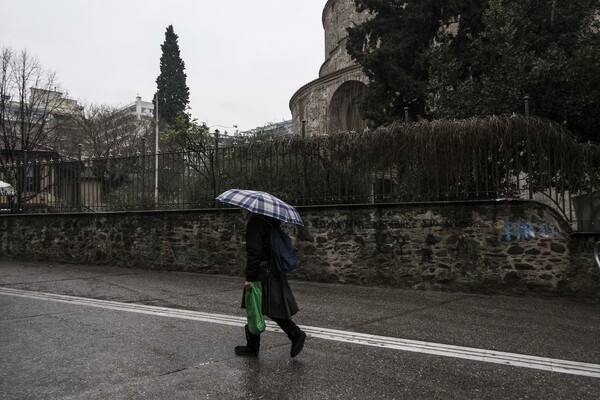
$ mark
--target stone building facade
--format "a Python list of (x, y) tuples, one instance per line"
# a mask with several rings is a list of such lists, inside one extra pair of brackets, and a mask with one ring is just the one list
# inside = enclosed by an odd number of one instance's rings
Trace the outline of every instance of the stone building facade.
[(361, 118), (358, 108), (358, 104), (365, 91), (368, 79), (364, 74), (360, 65), (356, 64), (347, 53), (346, 46), (348, 38), (346, 28), (364, 22), (369, 16), (367, 12), (359, 13), (356, 9), (353, 0), (328, 0), (324, 8), (322, 18), (325, 35), (325, 60), (320, 69), (318, 78), (301, 87), (293, 96), (290, 101), (290, 109), (292, 114), (294, 134), (301, 134), (302, 128), (302, 121), (306, 121), (305, 129), (306, 135), (325, 134), (339, 131), (360, 130), (366, 128), (366, 122)]

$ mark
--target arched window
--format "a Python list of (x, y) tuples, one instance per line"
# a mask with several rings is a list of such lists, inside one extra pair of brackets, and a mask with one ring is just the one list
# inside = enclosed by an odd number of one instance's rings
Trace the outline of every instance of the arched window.
[(333, 95), (329, 107), (329, 133), (334, 133), (340, 131), (349, 131), (353, 130), (358, 131), (366, 128), (367, 124), (360, 114), (359, 109), (359, 105), (364, 96), (366, 85), (358, 81), (348, 81), (340, 85)]

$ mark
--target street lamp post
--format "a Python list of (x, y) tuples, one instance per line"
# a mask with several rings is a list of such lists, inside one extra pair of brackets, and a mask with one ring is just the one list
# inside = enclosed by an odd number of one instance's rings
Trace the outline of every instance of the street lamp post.
[(155, 96), (155, 116), (156, 120), (155, 141), (155, 190), (154, 194), (155, 202), (155, 209), (158, 205), (158, 177), (159, 155), (159, 128), (158, 105), (158, 92)]

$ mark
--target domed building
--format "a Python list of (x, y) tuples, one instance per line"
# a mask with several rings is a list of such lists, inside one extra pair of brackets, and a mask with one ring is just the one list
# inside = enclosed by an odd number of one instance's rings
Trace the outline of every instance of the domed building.
[(347, 28), (365, 21), (370, 15), (365, 12), (361, 13), (357, 11), (353, 0), (328, 0), (321, 15), (325, 34), (325, 61), (322, 65), (319, 72), (319, 78), (310, 82), (303, 86), (291, 97), (290, 104), (293, 124), (292, 128), (294, 134), (301, 134), (302, 128), (302, 120), (306, 122), (305, 131), (307, 136), (333, 133), (338, 131), (361, 130), (365, 129), (367, 125), (359, 113), (359, 103), (365, 92), (368, 79), (362, 71), (362, 67), (351, 59), (346, 50), (346, 44), (348, 39)]

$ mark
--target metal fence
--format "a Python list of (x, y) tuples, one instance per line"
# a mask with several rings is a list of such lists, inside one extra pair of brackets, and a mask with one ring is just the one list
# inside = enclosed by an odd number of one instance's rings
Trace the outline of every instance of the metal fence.
[(121, 157), (59, 161), (33, 158), (27, 161), (4, 166), (0, 171), (0, 179), (12, 183), (20, 194), (17, 200), (0, 195), (0, 209), (24, 212), (95, 212), (131, 210), (207, 208), (221, 206), (213, 199), (228, 188), (243, 188), (267, 191), (294, 205), (311, 205), (527, 198), (544, 202), (557, 210), (578, 230), (600, 230), (598, 223), (600, 204), (600, 158), (597, 145), (577, 143), (559, 127), (546, 121), (528, 118), (488, 118), (463, 121), (446, 121), (399, 124), (369, 132), (354, 132), (303, 139), (296, 137), (266, 140), (230, 139), (193, 151), (189, 150)]

